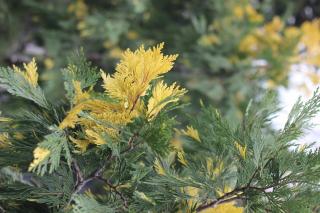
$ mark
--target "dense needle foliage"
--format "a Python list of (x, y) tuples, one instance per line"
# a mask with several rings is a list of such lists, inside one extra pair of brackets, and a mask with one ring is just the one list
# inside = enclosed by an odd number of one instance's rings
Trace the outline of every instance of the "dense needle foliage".
[(0, 83), (10, 94), (23, 98), (25, 104), (15, 113), (3, 112), (0, 118), (0, 198), (3, 210), (9, 212), (36, 212), (73, 212), (77, 213), (100, 212), (295, 212), (312, 212), (320, 201), (319, 181), (320, 177), (320, 152), (305, 146), (299, 146), (294, 143), (311, 125), (310, 120), (315, 117), (320, 109), (320, 90), (315, 91), (311, 99), (304, 103), (298, 100), (291, 111), (284, 127), (279, 130), (270, 129), (270, 121), (278, 110), (275, 95), (271, 93), (256, 97), (248, 103), (242, 119), (235, 117), (230, 122), (222, 117), (218, 110), (201, 102), (201, 110), (195, 118), (184, 118), (189, 121), (182, 128), (176, 113), (182, 106), (180, 100), (188, 91), (174, 83), (170, 85), (164, 82), (163, 76), (172, 69), (178, 55), (166, 55), (162, 53), (163, 43), (151, 48), (141, 47), (134, 51), (126, 50), (111, 76), (87, 62), (81, 51), (75, 53), (69, 60), (69, 64), (62, 72), (66, 96), (59, 102), (52, 103), (39, 84), (36, 60), (34, 59), (20, 68), (16, 66), (0, 68)]

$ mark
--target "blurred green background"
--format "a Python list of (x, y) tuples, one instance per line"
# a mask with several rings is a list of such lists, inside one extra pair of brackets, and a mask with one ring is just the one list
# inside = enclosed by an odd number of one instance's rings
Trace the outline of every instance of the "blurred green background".
[[(2, 66), (15, 64), (19, 65), (36, 57), (41, 73), (40, 82), (53, 101), (59, 101), (64, 94), (60, 70), (66, 66), (69, 55), (74, 51), (83, 47), (86, 57), (104, 71), (112, 73), (116, 63), (121, 59), (121, 52), (128, 48), (135, 49), (142, 44), (149, 46), (165, 41), (165, 53), (179, 53), (179, 59), (167, 81), (177, 81), (190, 91), (183, 101), (191, 104), (185, 109), (191, 113), (198, 110), (199, 100), (219, 108), (229, 118), (240, 117), (250, 98), (258, 97), (266, 90), (275, 90), (280, 86), (287, 86), (292, 64), (303, 63), (315, 67), (320, 66), (320, 22), (317, 18), (320, 14), (320, 0), (262, 0), (258, 1), (240, 0), (100, 0), (0, 0), (0, 59)], [(0, 102), (2, 111), (12, 110), (19, 105), (19, 99), (9, 99), (6, 93), (0, 89)], [(314, 76), (309, 76), (318, 85), (318, 71), (315, 71)]]

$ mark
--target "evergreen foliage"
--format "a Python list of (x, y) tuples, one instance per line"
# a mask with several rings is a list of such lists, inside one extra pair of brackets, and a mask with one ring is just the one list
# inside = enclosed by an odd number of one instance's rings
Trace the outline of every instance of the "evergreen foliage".
[[(42, 89), (53, 95), (46, 99), (58, 100), (63, 98), (64, 92), (59, 71), (66, 63), (69, 53), (80, 46), (85, 46), (85, 56), (107, 72), (113, 69), (123, 50), (129, 47), (134, 48), (142, 44), (153, 45), (160, 41), (164, 41), (170, 44), (169, 51), (182, 53), (176, 63), (176, 74), (170, 74), (171, 80), (177, 80), (188, 89), (190, 98), (201, 98), (220, 108), (227, 117), (241, 116), (249, 99), (261, 94), (265, 89), (275, 89), (280, 85), (287, 85), (291, 65), (298, 61), (313, 65), (319, 66), (319, 21), (317, 17), (319, 13), (319, 2), (308, 0), (291, 1), (285, 0), (206, 0), (200, 1), (196, 0), (133, 0), (111, 0), (107, 1), (89, 0), (57, 0), (53, 2), (34, 0), (11, 0), (0, 2), (0, 29), (2, 38), (0, 42), (0, 60), (4, 63), (28, 62), (34, 55), (42, 68)], [(319, 75), (315, 72), (312, 81), (318, 83)], [(79, 65), (76, 59), (70, 66)], [(67, 85), (72, 90), (70, 81)], [(7, 105), (13, 106), (10, 101)], [(81, 87), (87, 87), (84, 83)], [(95, 79), (94, 75), (89, 78)]]
[(58, 103), (50, 103), (38, 83), (35, 60), (24, 66), (27, 70), (0, 68), (0, 82), (9, 93), (26, 99), (27, 103), (31, 100), (36, 104), (23, 105), (18, 114), (6, 112), (0, 118), (0, 200), (2, 211), (13, 212), (40, 212), (73, 212), (77, 213), (98, 212), (304, 212), (312, 212), (317, 206), (320, 200), (320, 156), (319, 150), (299, 146), (294, 142), (302, 136), (311, 125), (310, 121), (320, 111), (320, 91), (316, 90), (312, 98), (306, 102), (298, 100), (291, 111), (284, 127), (279, 130), (270, 129), (270, 123), (278, 109), (275, 95), (271, 93), (253, 99), (248, 104), (243, 118), (225, 119), (217, 109), (201, 104), (201, 110), (195, 117), (188, 120), (188, 126), (182, 128), (176, 113), (182, 106), (179, 100), (187, 91), (174, 84), (167, 86), (160, 78), (171, 70), (177, 55), (166, 55), (162, 53), (163, 43), (147, 50), (142, 46), (135, 51), (127, 50), (124, 54), (113, 75), (107, 75), (92, 66), (81, 53), (73, 55), (67, 68), (62, 70), (64, 77), (66, 93), (65, 100)]

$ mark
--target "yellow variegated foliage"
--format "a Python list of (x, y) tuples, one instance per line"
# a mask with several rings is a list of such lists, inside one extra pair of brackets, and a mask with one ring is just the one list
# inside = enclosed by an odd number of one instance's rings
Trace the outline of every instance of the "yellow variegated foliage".
[[(247, 53), (253, 56), (257, 56), (262, 51), (267, 48), (271, 48), (274, 54), (278, 53), (280, 47), (283, 42), (288, 42), (287, 38), (286, 38), (282, 35), (282, 31), (284, 27), (284, 24), (279, 17), (274, 17), (271, 22), (270, 22), (266, 24), (261, 28), (257, 28), (251, 33), (244, 37), (239, 46), (239, 51)], [(292, 34), (288, 34), (291, 36), (292, 38)], [(269, 35), (267, 36), (264, 35)]]
[(180, 97), (186, 93), (186, 89), (180, 89), (175, 83), (170, 86), (167, 86), (163, 81), (159, 81), (161, 82), (158, 82), (154, 89), (152, 91), (152, 97), (149, 99), (148, 104), (147, 115), (149, 120), (151, 120), (157, 116), (157, 115), (167, 104), (178, 101)]
[(85, 131), (87, 136), (92, 139), (93, 143), (97, 145), (101, 145), (106, 143), (102, 136), (98, 133), (90, 129), (88, 129)]
[[(113, 103), (109, 103), (101, 100), (90, 98), (89, 92), (83, 92), (81, 89), (80, 82), (74, 82), (75, 94), (73, 102), (75, 105), (69, 112), (66, 118), (60, 123), (59, 127), (62, 129), (68, 128), (66, 127), (74, 128), (76, 124), (80, 124), (84, 126), (86, 130), (87, 138), (84, 140), (97, 145), (100, 145), (106, 143), (98, 133), (99, 132), (107, 132), (111, 136), (116, 137), (117, 133), (117, 129), (111, 127), (107, 127), (97, 124), (97, 122), (91, 121), (83, 118), (79, 118), (78, 115), (81, 111), (85, 110), (90, 111), (90, 115), (96, 119), (105, 121), (111, 124), (116, 125), (125, 124), (131, 121), (131, 118), (137, 114), (135, 113), (129, 113), (119, 105)], [(82, 149), (87, 146), (83, 143), (81, 143)]]
[(68, 114), (64, 120), (60, 123), (59, 127), (60, 129), (64, 129), (70, 127), (70, 128), (74, 128), (77, 123), (79, 119), (78, 118), (78, 114), (85, 108), (83, 103), (82, 105), (77, 105), (68, 112)]
[(308, 148), (307, 145), (308, 144), (300, 144), (298, 147), (298, 152), (303, 152)]
[(148, 197), (146, 194), (142, 192), (136, 191), (135, 193), (139, 198), (152, 204), (155, 205), (155, 202), (151, 199), (153, 198)]
[[(241, 42), (238, 49), (242, 52), (245, 52), (255, 56), (260, 53), (263, 49), (272, 48), (273, 54), (277, 54), (279, 52), (279, 48), (283, 48), (288, 42), (288, 44), (300, 37), (300, 30), (295, 27), (287, 27), (285, 28), (284, 24), (279, 17), (274, 17), (271, 22), (267, 23), (261, 28), (256, 29), (251, 33), (246, 36)], [(268, 35), (267, 37), (264, 35)]]
[[(244, 208), (242, 207), (238, 207), (236, 204), (236, 202), (226, 202), (228, 203), (219, 204), (216, 206), (202, 210), (201, 213), (242, 213), (244, 212)], [(188, 199), (187, 204), (190, 209), (188, 210), (186, 211), (191, 213), (191, 208), (195, 206), (199, 206), (199, 202), (198, 204), (197, 201), (199, 195), (200, 189), (199, 189), (195, 187), (185, 187), (182, 191), (192, 198)], [(231, 191), (231, 188), (227, 187), (226, 188), (223, 194), (222, 192), (221, 195), (221, 196), (225, 193)]]
[(244, 147), (236, 141), (235, 142), (235, 146), (239, 152), (240, 156), (244, 159), (246, 158), (246, 153), (247, 147), (246, 146)]
[(191, 126), (187, 126), (187, 130), (182, 130), (182, 134), (183, 134), (190, 137), (199, 142), (201, 142), (198, 131)]
[(214, 167), (213, 162), (213, 160), (211, 158), (207, 158), (206, 161), (207, 167), (207, 171), (209, 174), (213, 174), (215, 177), (219, 175), (220, 175), (224, 168), (224, 165), (222, 161), (218, 161)]
[(254, 55), (259, 49), (259, 42), (257, 37), (253, 34), (248, 34), (242, 39), (239, 46), (239, 50), (242, 52), (249, 53), (252, 55)]
[(211, 158), (207, 158), (206, 161), (207, 172), (210, 174), (212, 170), (213, 171), (212, 167), (213, 169), (213, 160)]
[(289, 40), (294, 39), (296, 39), (300, 37), (302, 32), (301, 31), (298, 27), (290, 26), (291, 27), (286, 27), (284, 31), (284, 35), (286, 39), (287, 37)]
[(25, 78), (25, 80), (29, 82), (33, 87), (36, 87), (38, 84), (38, 78), (39, 76), (37, 72), (37, 66), (34, 58), (33, 57), (32, 61), (27, 64), (24, 63), (23, 65), (24, 67), (24, 71), (23, 71), (19, 68), (14, 65), (13, 66), (14, 71), (18, 73)]
[(304, 55), (303, 55), (307, 63), (313, 65), (320, 66), (320, 19), (316, 19), (310, 22), (304, 22), (301, 28), (302, 32), (302, 36), (301, 40), (302, 44), (306, 47), (306, 51)]
[(3, 148), (8, 146), (9, 142), (9, 137), (8, 133), (0, 133), (0, 148)]
[[(283, 82), (287, 77), (289, 70), (290, 63), (295, 62), (299, 55), (299, 53), (297, 50), (298, 45), (301, 34), (301, 30), (296, 27), (286, 27), (284, 23), (280, 18), (276, 16), (271, 21), (260, 27), (254, 29), (243, 38), (240, 42), (238, 47), (239, 51), (251, 57), (258, 59), (262, 58), (267, 60), (266, 68), (268, 68), (268, 74), (276, 86), (278, 82)], [(282, 64), (281, 68), (277, 65)], [(283, 61), (288, 61), (284, 64)]]
[[(199, 192), (199, 189), (195, 187), (190, 187), (191, 186), (187, 187), (184, 187), (183, 189), (184, 193), (185, 193), (192, 198), (188, 199), (187, 204), (190, 209), (194, 206), (196, 205)], [(191, 211), (189, 210), (186, 212), (191, 213)]]
[(77, 19), (83, 19), (88, 13), (88, 8), (84, 0), (75, 0), (77, 1), (68, 5), (68, 9), (67, 7), (69, 13), (74, 13)]
[(28, 170), (30, 171), (37, 167), (41, 162), (49, 156), (50, 152), (50, 150), (43, 148), (40, 147), (36, 147), (33, 152), (34, 159), (32, 163), (30, 165)]
[(182, 164), (186, 166), (187, 166), (187, 160), (185, 158), (185, 153), (181, 150), (182, 151), (178, 151), (177, 154), (178, 161)]
[(226, 203), (220, 204), (215, 207), (206, 209), (199, 212), (204, 213), (243, 213), (244, 211), (243, 207), (238, 207), (235, 202), (228, 202)]
[(174, 149), (180, 151), (178, 150), (182, 150), (182, 142), (181, 135), (181, 131), (177, 129), (173, 129), (175, 130), (175, 133), (173, 137), (170, 142), (172, 146)]
[(232, 188), (227, 185), (224, 185), (223, 188), (218, 188), (216, 191), (217, 193), (220, 197), (227, 193), (228, 193), (232, 191)]
[(262, 22), (264, 19), (263, 15), (257, 12), (257, 10), (250, 4), (245, 4), (247, 5), (240, 4), (242, 5), (238, 5), (233, 8), (233, 14), (234, 14), (236, 18), (241, 19), (239, 20), (248, 19), (249, 21), (250, 22)]
[[(95, 99), (88, 99), (76, 105), (70, 111), (64, 120), (60, 123), (59, 127), (62, 129), (68, 128), (66, 127), (74, 128), (77, 123), (84, 126), (86, 130), (90, 130), (91, 131), (86, 131), (89, 141), (94, 144), (101, 145), (101, 140), (97, 140), (97, 136), (93, 137), (94, 134), (89, 134), (95, 132), (107, 132), (110, 136), (117, 137), (117, 129), (111, 125), (124, 125), (130, 121), (134, 114), (132, 112), (132, 115), (123, 110), (119, 109), (119, 105), (108, 103), (104, 101)], [(78, 114), (84, 110), (90, 111), (90, 115), (95, 119), (104, 121), (110, 124), (110, 127), (105, 126), (91, 120), (83, 118), (79, 118)]]
[(177, 57), (177, 55), (171, 55), (165, 56), (161, 53), (164, 43), (161, 43), (155, 47), (147, 50), (142, 46), (137, 50), (133, 52), (129, 49), (125, 51), (119, 64), (117, 65), (115, 74), (106, 76), (105, 74), (102, 75), (104, 82), (104, 87), (106, 91), (110, 96), (119, 100), (124, 106), (132, 111), (139, 102), (139, 98), (145, 95), (145, 93), (148, 88), (151, 81), (157, 78), (163, 74), (171, 70), (173, 63)]
[(301, 39), (304, 44), (310, 49), (314, 50), (318, 49), (318, 47), (320, 40), (320, 19), (316, 19), (310, 22), (304, 22), (301, 28), (303, 33), (303, 35)]
[[(259, 55), (264, 49), (271, 48), (273, 56), (277, 56), (277, 54), (281, 54), (280, 50), (289, 45), (296, 44), (292, 46), (292, 55), (289, 59), (290, 62), (302, 61), (315, 66), (320, 66), (320, 19), (316, 19), (312, 21), (308, 21), (304, 22), (300, 28), (296, 27), (286, 27), (279, 17), (274, 17), (272, 21), (266, 24), (261, 28), (256, 29), (251, 33), (245, 36), (240, 43), (239, 48), (240, 52), (243, 52), (253, 56)], [(301, 46), (303, 46), (303, 51), (300, 50)], [(282, 78), (284, 76), (280, 75), (278, 78)]]
[[(148, 105), (148, 109), (146, 109), (141, 99), (149, 88), (151, 81), (160, 77), (171, 69), (174, 61), (178, 55), (170, 55), (166, 56), (161, 53), (163, 46), (163, 42), (155, 47), (145, 50), (143, 46), (134, 52), (129, 49), (122, 54), (122, 59), (116, 68), (116, 72), (112, 75), (106, 75), (103, 71), (101, 74), (105, 91), (109, 96), (117, 100), (117, 102), (110, 102), (94, 98), (90, 96), (90, 91), (83, 91), (81, 88), (81, 83), (77, 81), (73, 81), (74, 89), (73, 105), (64, 120), (60, 123), (59, 128), (63, 129), (68, 128), (73, 128), (78, 124), (82, 126), (86, 134), (85, 138), (73, 138), (72, 141), (83, 153), (89, 143), (101, 145), (107, 142), (102, 136), (105, 133), (112, 138), (116, 138), (120, 132), (118, 128), (129, 123), (136, 117), (147, 111), (147, 118), (153, 119), (166, 104), (177, 101), (187, 90), (181, 89), (174, 84), (169, 87), (161, 81), (154, 89)], [(83, 111), (87, 111), (92, 119), (79, 117), (79, 113)]]
[(83, 92), (81, 88), (81, 82), (77, 81), (73, 81), (74, 90), (75, 96), (74, 94), (74, 98), (73, 100), (74, 104), (77, 104), (84, 100), (89, 99), (90, 97), (89, 93), (87, 92)]
[(85, 140), (76, 139), (72, 137), (69, 137), (70, 140), (72, 140), (70, 141), (74, 143), (76, 148), (78, 148), (79, 152), (81, 153), (85, 152), (87, 148), (90, 143), (89, 141), (84, 139)]
[(154, 168), (157, 174), (161, 175), (165, 175), (165, 170), (162, 165), (160, 161), (158, 160), (160, 159), (156, 159), (154, 163)]

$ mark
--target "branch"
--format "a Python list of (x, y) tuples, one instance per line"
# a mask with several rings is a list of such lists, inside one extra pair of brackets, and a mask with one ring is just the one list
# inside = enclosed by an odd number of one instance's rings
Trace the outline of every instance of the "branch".
[[(248, 184), (245, 186), (250, 187), (251, 184), (258, 172), (259, 172), (260, 168), (259, 166), (258, 169), (257, 167), (253, 174), (249, 180)], [(271, 162), (273, 158), (270, 158), (265, 164), (262, 168), (263, 169), (265, 169), (267, 165)]]
[(87, 183), (91, 181), (95, 178), (97, 177), (91, 177), (87, 179), (82, 181), (83, 182), (78, 182), (80, 183), (76, 184), (75, 189), (72, 194), (71, 193), (70, 199), (67, 204), (68, 205), (70, 205), (73, 200), (73, 196), (77, 194), (85, 187)]
[[(241, 198), (243, 193), (247, 192), (246, 191), (251, 189), (252, 190), (262, 191), (267, 197), (269, 197), (266, 191), (268, 189), (282, 185), (286, 185), (291, 183), (295, 183), (298, 181), (286, 181), (283, 179), (276, 183), (275, 183), (262, 187), (251, 186), (247, 184), (246, 186), (240, 188), (236, 188), (230, 192), (226, 193), (222, 196), (216, 199), (209, 203), (200, 205), (196, 210), (198, 212), (199, 212), (205, 209), (214, 207), (220, 204), (233, 201), (234, 200), (242, 199)], [(252, 178), (253, 179), (252, 177), (249, 182), (252, 182)], [(269, 161), (265, 164), (267, 165), (269, 162)], [(257, 168), (256, 172), (258, 170)], [(257, 172), (253, 173), (256, 174), (256, 173)]]
[(243, 188), (237, 188), (230, 192), (225, 194), (217, 199), (209, 203), (200, 205), (196, 210), (196, 212), (199, 212), (208, 208), (211, 208), (223, 203), (229, 202), (235, 200), (240, 199), (240, 197), (238, 196), (234, 196), (237, 195), (239, 193), (243, 193), (245, 191), (246, 187), (241, 187)]
[[(76, 161), (77, 160), (73, 160), (73, 164), (74, 170), (76, 174), (77, 179), (75, 189), (71, 196), (70, 201), (69, 199), (68, 205), (72, 202), (73, 198), (73, 196), (83, 190), (87, 183), (95, 179), (97, 179), (104, 180), (106, 183), (110, 183), (101, 177), (104, 171), (108, 165), (116, 156), (115, 156), (111, 154), (107, 156), (107, 157), (104, 164), (99, 168), (91, 175), (86, 179), (84, 179), (81, 171)], [(134, 133), (129, 139), (127, 148), (120, 152), (120, 154), (124, 154), (131, 151), (137, 146), (141, 143), (138, 143), (134, 144), (134, 140), (138, 137), (139, 137), (139, 133)], [(117, 190), (115, 192), (118, 194)]]
[(140, 95), (138, 95), (136, 99), (134, 101), (132, 108), (131, 108), (129, 113), (130, 115), (133, 111), (140, 97)]
[(134, 133), (129, 139), (128, 143), (128, 147), (124, 150), (119, 153), (122, 154), (123, 154), (132, 150), (138, 145), (140, 144), (138, 143), (134, 144), (134, 140), (139, 137), (139, 133)]
[[(234, 200), (240, 199), (240, 197), (238, 195), (240, 192), (241, 194), (250, 189), (257, 190), (261, 191), (262, 189), (264, 192), (265, 188), (261, 188), (253, 186), (251, 186), (251, 184), (258, 172), (260, 168), (261, 167), (256, 168), (256, 169), (246, 185), (244, 187), (236, 188), (230, 192), (224, 194), (224, 195), (209, 203), (200, 205), (196, 210), (198, 212), (208, 208), (215, 207), (216, 205)], [(266, 165), (269, 164), (270, 160), (263, 166), (264, 169)], [(269, 188), (271, 187), (266, 187)]]
[(103, 172), (105, 169), (107, 165), (110, 161), (114, 159), (114, 157), (111, 153), (110, 155), (108, 155), (105, 161), (102, 166), (95, 171), (93, 175), (95, 177), (101, 177), (103, 173)]
[(82, 182), (83, 182), (84, 178), (83, 179), (83, 175), (76, 160), (74, 158), (72, 162), (72, 163), (76, 177), (76, 185)]
[[(111, 154), (109, 155), (108, 155), (104, 163), (101, 167), (96, 170), (92, 176), (97, 177), (101, 177), (103, 172), (107, 166), (109, 162), (113, 160), (116, 157)], [(130, 151), (134, 149), (139, 143), (134, 144), (134, 140), (139, 137), (139, 133), (134, 133), (129, 139), (128, 143), (128, 147), (119, 153), (121, 154), (125, 154), (125, 153)]]
[(128, 208), (128, 202), (124, 195), (119, 191), (118, 191), (117, 187), (112, 184), (109, 180), (106, 180), (100, 177), (97, 179), (104, 181), (109, 187), (111, 189), (118, 195), (123, 202), (124, 203), (124, 207), (127, 208)]

